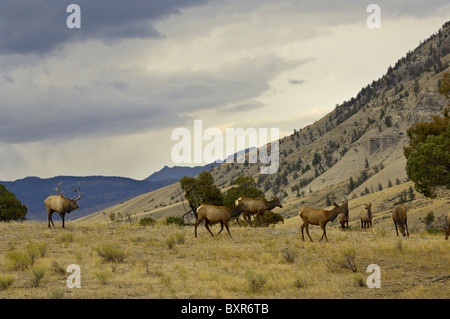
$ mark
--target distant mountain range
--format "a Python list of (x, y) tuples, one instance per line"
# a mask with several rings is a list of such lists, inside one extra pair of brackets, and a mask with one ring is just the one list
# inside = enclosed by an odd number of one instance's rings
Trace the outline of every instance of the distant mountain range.
[[(137, 180), (129, 178), (113, 176), (58, 176), (50, 178), (28, 177), (14, 181), (0, 181), (7, 189), (13, 193), (21, 202), (27, 206), (28, 212), (26, 216), (27, 220), (43, 221), (47, 219), (47, 213), (43, 202), (46, 197), (57, 194), (55, 189), (59, 182), (62, 182), (61, 189), (66, 197), (71, 197), (70, 193), (73, 189), (72, 185), (80, 185), (83, 196), (79, 203), (80, 208), (72, 213), (66, 216), (66, 220), (70, 220), (80, 218), (111, 206), (116, 205), (142, 194), (157, 190), (168, 185), (176, 183), (184, 176), (193, 177), (198, 175), (203, 171), (209, 171), (222, 164), (219, 161), (201, 166), (190, 167), (184, 166), (165, 167), (142, 180)], [(253, 147), (229, 156), (231, 157), (237, 156), (256, 148)]]
[(55, 189), (59, 182), (62, 182), (61, 190), (63, 191), (64, 195), (70, 198), (74, 194), (69, 194), (73, 189), (72, 185), (80, 185), (83, 196), (79, 203), (80, 208), (72, 213), (66, 216), (67, 220), (79, 218), (103, 209), (120, 203), (142, 194), (155, 190), (174, 183), (178, 181), (184, 176), (194, 177), (203, 171), (208, 170), (221, 164), (215, 163), (202, 166), (190, 167), (177, 166), (173, 167), (164, 166), (160, 171), (154, 173), (143, 180), (137, 180), (123, 177), (105, 176), (58, 176), (50, 178), (28, 177), (14, 181), (0, 181), (7, 189), (13, 193), (21, 202), (27, 206), (28, 210), (26, 217), (29, 220), (42, 221), (47, 219), (47, 213), (43, 203), (45, 198), (56, 193)]

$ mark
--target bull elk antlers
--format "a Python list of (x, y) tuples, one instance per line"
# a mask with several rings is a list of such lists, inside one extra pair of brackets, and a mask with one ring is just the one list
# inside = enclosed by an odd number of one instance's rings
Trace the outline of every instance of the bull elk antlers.
[(72, 185), (73, 188), (72, 193), (74, 192), (78, 193), (78, 196), (76, 198), (72, 199), (70, 199), (64, 196), (60, 190), (62, 184), (62, 180), (61, 182), (59, 182), (59, 183), (55, 189), (60, 196), (66, 199), (68, 199), (76, 202), (77, 201), (82, 198), (83, 194), (80, 189), (80, 184), (78, 181), (78, 189), (74, 186)]

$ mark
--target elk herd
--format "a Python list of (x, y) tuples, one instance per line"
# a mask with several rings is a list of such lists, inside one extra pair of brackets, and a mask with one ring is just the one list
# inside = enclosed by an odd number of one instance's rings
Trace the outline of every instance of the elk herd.
[[(220, 235), (224, 226), (231, 237), (231, 235), (228, 224), (232, 218), (236, 218), (238, 224), (239, 216), (242, 214), (244, 220), (251, 226), (255, 226), (258, 221), (262, 222), (263, 214), (277, 207), (282, 208), (283, 206), (278, 198), (275, 196), (269, 201), (262, 198), (239, 197), (235, 202), (235, 207), (231, 208), (224, 206), (219, 206), (203, 204), (198, 207), (196, 212), (197, 218), (194, 228), (195, 237), (197, 237), (197, 226), (204, 220), (206, 228), (213, 237), (214, 235), (208, 225), (215, 223), (220, 223), (221, 228), (217, 235)], [(312, 242), (312, 239), (309, 233), (309, 225), (315, 225), (320, 226), (323, 232), (320, 242), (324, 237), (327, 242), (326, 227), (327, 223), (337, 218), (343, 230), (348, 229), (349, 215), (348, 200), (339, 205), (334, 202), (332, 210), (319, 209), (306, 207), (300, 210), (299, 215), (303, 222), (301, 229), (302, 239), (304, 242), (304, 229)], [(77, 197), (71, 199), (64, 196), (61, 191), (61, 181), (55, 189), (59, 195), (48, 196), (44, 201), (48, 214), (48, 227), (54, 226), (52, 218), (52, 213), (57, 212), (62, 220), (62, 225), (63, 229), (65, 225), (65, 215), (79, 208), (77, 201), (81, 199), (83, 195), (80, 189), (80, 185), (71, 192), (77, 192)], [(403, 204), (399, 204), (393, 210), (392, 217), (395, 227), (397, 236), (399, 236), (398, 229), (403, 236), (409, 236), (407, 221), (407, 209)], [(362, 230), (372, 229), (372, 203), (364, 204), (364, 211), (360, 212), (359, 217)], [(447, 226), (444, 228), (445, 232), (445, 239), (447, 240), (450, 234), (450, 213), (448, 213), (447, 220)], [(255, 220), (254, 225), (252, 225), (250, 216), (255, 215)]]

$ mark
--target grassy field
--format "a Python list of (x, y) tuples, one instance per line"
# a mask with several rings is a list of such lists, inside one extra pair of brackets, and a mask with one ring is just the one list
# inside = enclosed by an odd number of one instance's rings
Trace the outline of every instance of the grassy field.
[[(268, 228), (230, 227), (233, 239), (225, 231), (213, 239), (201, 224), (198, 238), (194, 237), (193, 226), (183, 227), (159, 224), (145, 227), (129, 223), (81, 226), (69, 222), (63, 230), (58, 223), (56, 228), (48, 229), (46, 223), (0, 223), (0, 298), (252, 298), (450, 298), (450, 241), (445, 241), (443, 234), (430, 234), (423, 232), (412, 232), (409, 238), (397, 237), (393, 228), (368, 231), (353, 230), (343, 231), (336, 226), (328, 227), (329, 242), (318, 242), (322, 232), (319, 227), (310, 226), (310, 232), (315, 242), (302, 241), (299, 227), (301, 223), (299, 216), (288, 219), (283, 225)], [(81, 270), (81, 288), (67, 288), (66, 281), (69, 274), (65, 272), (69, 264), (78, 264)], [(369, 289), (366, 285), (367, 277), (371, 274), (365, 271), (370, 264), (378, 264), (381, 269), (381, 288)], [(217, 234), (218, 226), (213, 226), (212, 230)]]

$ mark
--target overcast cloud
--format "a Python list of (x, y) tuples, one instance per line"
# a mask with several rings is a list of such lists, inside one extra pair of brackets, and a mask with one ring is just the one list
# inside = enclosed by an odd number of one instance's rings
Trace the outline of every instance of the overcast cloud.
[[(0, 0), (0, 180), (12, 180), (30, 175), (48, 177), (59, 175), (119, 175), (142, 179), (165, 165), (171, 166), (170, 150), (174, 143), (170, 139), (171, 130), (179, 126), (190, 128), (195, 119), (203, 119), (203, 127), (278, 127), (284, 135), (309, 124), (332, 110), (336, 104), (355, 96), (361, 88), (384, 74), (388, 67), (441, 27), (449, 17), (450, 5), (445, 1), (380, 1), (382, 28), (369, 30), (366, 25), (368, 2), (348, 1), (191, 0), (155, 1), (85, 0), (59, 1), (51, 0), (16, 1)], [(81, 6), (81, 29), (68, 29), (66, 8), (71, 2)]]

